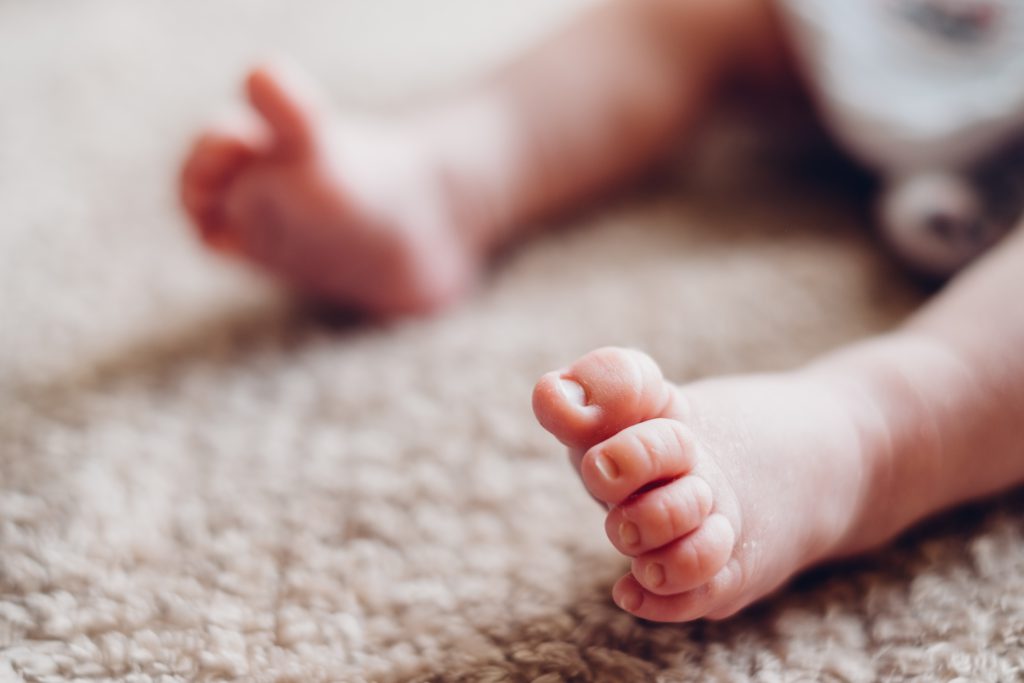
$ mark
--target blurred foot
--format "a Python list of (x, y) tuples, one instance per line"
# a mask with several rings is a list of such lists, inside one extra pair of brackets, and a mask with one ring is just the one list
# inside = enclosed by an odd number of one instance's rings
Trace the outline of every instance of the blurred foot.
[(539, 422), (566, 446), (590, 495), (609, 508), (605, 530), (615, 548), (632, 559), (632, 570), (615, 584), (612, 597), (621, 608), (644, 619), (671, 622), (728, 616), (776, 588), (805, 566), (878, 543), (881, 530), (863, 529), (861, 511), (873, 492), (869, 486), (873, 449), (837, 391), (820, 378), (792, 375), (763, 375), (716, 379), (679, 387), (667, 383), (650, 357), (635, 351), (607, 348), (589, 353), (565, 369), (547, 374), (536, 384), (533, 404)]
[(182, 170), (180, 195), (204, 242), (219, 250), (235, 254), (275, 274), (302, 293), (341, 307), (352, 307), (381, 317), (434, 311), (455, 301), (472, 284), (481, 256), (460, 231), (457, 207), (451, 205), (442, 186), (443, 177), (411, 134), (398, 123), (350, 121), (332, 113), (313, 84), (301, 72), (281, 66), (256, 68), (246, 79), (247, 98), (259, 116), (211, 128), (199, 136)]

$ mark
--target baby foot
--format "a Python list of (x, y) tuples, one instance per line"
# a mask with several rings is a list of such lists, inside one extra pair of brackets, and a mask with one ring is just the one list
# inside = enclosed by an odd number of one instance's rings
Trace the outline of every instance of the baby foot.
[(882, 541), (857, 526), (871, 489), (864, 441), (843, 401), (821, 379), (794, 375), (765, 375), (718, 379), (677, 387), (665, 382), (657, 365), (646, 354), (608, 347), (585, 355), (566, 369), (546, 374), (536, 385), (532, 401), (539, 422), (570, 449), (570, 455), (588, 492), (609, 509), (604, 528), (615, 549), (632, 558), (632, 571), (614, 584), (613, 599), (625, 611), (656, 622), (726, 617), (778, 587), (802, 567)]
[(356, 122), (332, 115), (314, 86), (296, 69), (279, 67), (254, 69), (246, 81), (248, 99), (260, 117), (212, 128), (198, 138), (182, 170), (181, 187), (182, 201), (204, 240), (212, 247), (237, 255), (274, 273), (306, 294), (381, 315), (423, 312), (442, 307), (458, 297), (472, 282), (478, 256), (459, 232), (454, 208), (446, 202), (439, 175), (412, 135), (399, 124)]

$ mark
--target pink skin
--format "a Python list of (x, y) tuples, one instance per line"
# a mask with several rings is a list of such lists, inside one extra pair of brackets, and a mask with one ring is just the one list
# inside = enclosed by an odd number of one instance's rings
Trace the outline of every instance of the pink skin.
[[(533, 402), (539, 422), (565, 444), (588, 492), (609, 508), (605, 531), (615, 548), (632, 559), (632, 569), (612, 589), (616, 603), (637, 616), (662, 622), (726, 616), (770, 592), (806, 566), (877, 546), (928, 513), (1024, 481), (1024, 448), (1017, 436), (1024, 403), (1024, 317), (1006, 296), (1024, 289), (1024, 236), (1016, 236), (972, 268), (900, 331), (838, 352), (790, 373), (714, 379), (678, 387), (665, 381), (654, 361), (637, 352), (603, 348), (540, 380)], [(593, 7), (577, 24), (484, 83), (441, 104), (391, 119), (357, 120), (333, 112), (311, 82), (291, 66), (259, 67), (245, 81), (253, 117), (207, 131), (198, 138), (181, 174), (182, 200), (205, 243), (258, 265), (305, 294), (383, 317), (436, 311), (463, 297), (490, 251), (525, 230), (531, 219), (571, 206), (643, 167), (699, 117), (720, 86), (744, 74), (762, 86), (788, 83), (783, 48), (766, 0), (611, 0)]]
[[(838, 544), (857, 505), (856, 488), (841, 485), (863, 477), (851, 420), (839, 397), (817, 382), (770, 376), (709, 381), (680, 389), (665, 381), (653, 360), (639, 352), (610, 348), (591, 352), (566, 369), (544, 376), (535, 388), (534, 407), (539, 421), (577, 456), (580, 479), (596, 500), (611, 507), (604, 527), (613, 547), (632, 559), (632, 570), (612, 588), (616, 603), (633, 614), (656, 621), (681, 621), (705, 616), (724, 617), (771, 590), (804, 565), (840, 551)], [(823, 511), (823, 498), (832, 509)]]
[(646, 165), (705, 110), (714, 88), (742, 61), (748, 66), (772, 61), (774, 35), (762, 0), (730, 0), (719, 3), (636, 0), (604, 3), (585, 15), (579, 23), (476, 86), (436, 105), (410, 109), (400, 115), (360, 120), (334, 111), (309, 78), (291, 64), (257, 67), (245, 81), (246, 95), (256, 116), (211, 128), (200, 135), (189, 154), (181, 176), (181, 196), (187, 212), (207, 245), (260, 266), (303, 294), (382, 317), (438, 311), (460, 299), (472, 285), (483, 261), (496, 247), (527, 231), (532, 220), (579, 202)]
[(255, 69), (245, 82), (249, 101), (260, 117), (210, 129), (199, 137), (182, 171), (182, 202), (208, 245), (258, 264), (309, 296), (383, 315), (428, 312), (448, 305), (466, 291), (479, 260), (460, 234), (434, 184), (422, 181), (436, 175), (428, 159), (418, 155), (415, 145), (401, 138), (397, 127), (344, 121), (331, 114), (313, 85), (296, 69), (280, 65)]
[(776, 589), (804, 567), (876, 547), (927, 515), (969, 499), (986, 496), (1024, 481), (1024, 446), (1019, 437), (1019, 420), (1024, 408), (1024, 315), (1002, 307), (1004, 293), (1024, 290), (1024, 231), (1022, 227), (1001, 247), (965, 273), (899, 331), (840, 350), (793, 372), (710, 379), (678, 387), (665, 381), (653, 360), (638, 351), (610, 348), (593, 351), (566, 368), (546, 374), (536, 385), (532, 401), (538, 421), (565, 445), (586, 489), (609, 510), (604, 528), (614, 548), (632, 559), (631, 571), (613, 587), (613, 600), (629, 613), (658, 622), (726, 617)]

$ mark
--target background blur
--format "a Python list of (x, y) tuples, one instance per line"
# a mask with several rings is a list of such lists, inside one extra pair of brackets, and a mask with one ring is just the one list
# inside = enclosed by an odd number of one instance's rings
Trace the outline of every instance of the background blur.
[[(7, 209), (0, 240), (3, 328), (0, 356), (18, 363), (0, 362), (0, 377), (28, 363), (28, 356), (50, 365), (59, 357), (107, 343), (130, 320), (183, 330), (193, 325), (197, 311), (219, 311), (225, 299), (251, 290), (250, 281), (239, 287), (222, 262), (200, 253), (177, 208), (177, 170), (196, 132), (213, 117), (241, 101), (240, 79), (255, 61), (278, 54), (293, 55), (345, 105), (370, 109), (425, 97), (486, 71), (572, 15), (586, 0), (541, 0), (493, 5), (464, 0), (421, 3), (409, 1), (162, 3), (125, 1), (48, 4), (13, 0), (0, 3), (0, 87), (3, 93), (0, 115), (0, 200)], [(51, 288), (62, 292), (59, 298), (41, 298)]]
[(239, 99), (238, 83), (247, 65), (266, 54), (290, 53), (326, 84), (340, 106), (390, 107), (453, 87), (503, 61), (572, 16), (582, 4), (566, 0), (484, 3), (477, 0), (372, 0), (281, 2), (0, 2), (0, 679), (389, 681), (746, 680), (954, 678), (1005, 680), (1020, 672), (1024, 597), (1021, 499), (1014, 496), (934, 523), (894, 548), (842, 572), (822, 571), (728, 624), (658, 626), (640, 623), (613, 607), (608, 588), (627, 567), (603, 538), (601, 513), (579, 488), (560, 450), (531, 420), (528, 395), (536, 376), (598, 345), (626, 343), (652, 352), (675, 381), (721, 372), (790, 366), (834, 345), (892, 326), (924, 296), (872, 243), (861, 192), (827, 152), (757, 132), (725, 112), (675, 164), (507, 255), (472, 300), (444, 317), (379, 326), (325, 325), (288, 301), (273, 285), (200, 249), (176, 203), (175, 177), (190, 137), (205, 119)]

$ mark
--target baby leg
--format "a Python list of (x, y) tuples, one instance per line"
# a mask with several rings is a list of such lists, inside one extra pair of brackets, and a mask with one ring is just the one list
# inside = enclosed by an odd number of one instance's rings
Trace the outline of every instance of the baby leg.
[(486, 255), (537, 217), (570, 206), (640, 168), (665, 147), (668, 140), (699, 116), (715, 89), (728, 75), (776, 55), (776, 34), (765, 0), (732, 0), (710, 3), (693, 0), (608, 0), (583, 15), (577, 23), (490, 78), (448, 100), (390, 117), (357, 120), (331, 108), (312, 82), (293, 67), (257, 68), (247, 79), (247, 94), (258, 118), (206, 131), (196, 143), (183, 170), (181, 196), (206, 242), (262, 266), (307, 294), (384, 316), (436, 310), (456, 300), (467, 290)]
[(636, 351), (602, 349), (542, 378), (534, 391), (534, 408), (540, 423), (567, 446), (585, 487), (609, 509), (605, 529), (614, 547), (632, 559), (632, 569), (612, 589), (617, 605), (638, 616), (663, 622), (727, 616), (774, 590), (803, 567), (878, 546), (923, 517), (960, 502), (991, 494), (1024, 482), (1024, 446), (1019, 431), (1024, 401), (1024, 309), (1012, 302), (1024, 291), (1024, 230), (1023, 226), (999, 248), (975, 264), (898, 331), (840, 350), (793, 372), (716, 378), (679, 386), (666, 382), (652, 359)]

